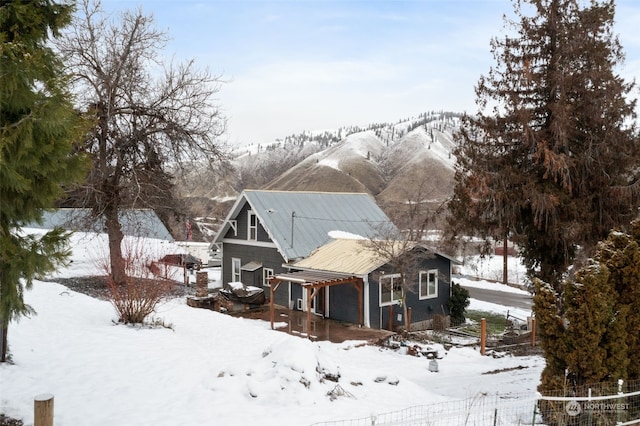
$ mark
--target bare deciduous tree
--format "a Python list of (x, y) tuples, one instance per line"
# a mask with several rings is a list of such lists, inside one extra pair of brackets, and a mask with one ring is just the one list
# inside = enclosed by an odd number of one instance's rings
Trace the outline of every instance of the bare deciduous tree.
[[(365, 241), (365, 246), (379, 257), (386, 260), (390, 272), (398, 275), (398, 279), (405, 329), (410, 330), (408, 311), (406, 300), (408, 293), (419, 293), (419, 278), (423, 259), (434, 257), (432, 250), (425, 245), (425, 239), (434, 219), (434, 211), (430, 208), (428, 203), (429, 187), (428, 182), (424, 180), (417, 185), (403, 192), (405, 199), (401, 208), (393, 208), (392, 222), (398, 225), (386, 224), (378, 232), (379, 236)], [(385, 288), (395, 292), (395, 280), (391, 280), (393, 288)]]
[(222, 147), (218, 140), (223, 133), (225, 122), (215, 98), (222, 82), (220, 76), (214, 76), (207, 70), (198, 70), (193, 60), (179, 64), (164, 60), (163, 49), (166, 45), (168, 35), (156, 29), (152, 17), (143, 14), (141, 10), (123, 12), (115, 18), (104, 13), (99, 2), (84, 0), (80, 5), (80, 12), (72, 28), (57, 45), (73, 78), (73, 88), (81, 103), (78, 107), (94, 120), (94, 126), (82, 148), (93, 158), (93, 168), (85, 184), (71, 189), (67, 206), (90, 208), (93, 217), (104, 217), (110, 245), (111, 277), (117, 283), (125, 283), (126, 277), (121, 245), (123, 234), (117, 215), (120, 210), (130, 208), (146, 208), (177, 211), (172, 194), (175, 174), (222, 159)]

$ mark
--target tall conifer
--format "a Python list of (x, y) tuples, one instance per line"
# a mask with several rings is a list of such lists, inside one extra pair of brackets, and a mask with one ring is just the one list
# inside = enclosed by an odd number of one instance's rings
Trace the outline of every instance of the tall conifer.
[(6, 360), (8, 326), (10, 322), (34, 311), (24, 302), (23, 291), (31, 286), (33, 279), (53, 269), (69, 255), (65, 247), (66, 235), (60, 228), (53, 230), (40, 237), (24, 235), (19, 229), (30, 222), (41, 220), (44, 210), (52, 207), (55, 200), (63, 194), (61, 185), (81, 178), (84, 168), (82, 158), (73, 155), (74, 141), (78, 140), (82, 131), (82, 120), (74, 110), (67, 92), (61, 62), (47, 45), (48, 38), (57, 35), (59, 30), (70, 21), (74, 8), (69, 4), (57, 4), (50, 0), (1, 0), (0, 5), (0, 248), (0, 323), (2, 327), (1, 362)]
[(477, 115), (465, 117), (463, 129), (458, 136), (457, 164), (454, 198), (449, 205), (452, 216), (452, 224), (458, 231), (501, 239), (507, 235), (517, 240), (530, 273), (557, 287), (576, 256), (576, 248), (590, 249), (613, 228), (627, 224), (635, 217), (640, 197), (640, 143), (635, 122), (635, 102), (629, 96), (635, 84), (623, 81), (617, 70), (623, 59), (623, 52), (613, 29), (615, 5), (613, 0), (594, 1), (566, 0), (513, 0), (517, 20), (508, 23), (506, 37), (494, 39), (491, 45), (496, 64), (487, 75), (481, 77), (476, 89), (479, 110)]

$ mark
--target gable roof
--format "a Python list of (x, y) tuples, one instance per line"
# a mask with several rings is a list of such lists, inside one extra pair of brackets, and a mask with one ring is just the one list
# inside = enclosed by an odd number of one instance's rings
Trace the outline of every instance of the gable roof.
[(314, 251), (306, 258), (294, 263), (292, 267), (298, 269), (309, 270), (307, 269), (358, 275), (365, 275), (373, 271), (387, 262), (387, 259), (377, 252), (370, 246), (365, 243), (369, 240), (355, 239), (336, 239), (318, 248)]
[[(375, 270), (388, 262), (389, 258), (380, 253), (365, 240), (359, 239), (336, 239), (314, 250), (307, 258), (294, 263), (291, 267), (297, 269), (312, 270), (362, 276)], [(435, 252), (421, 244), (403, 241), (387, 241), (394, 245), (393, 252), (399, 252), (404, 249), (411, 249), (417, 247), (423, 247), (438, 256), (444, 257), (454, 263), (460, 262), (440, 253)]]
[(240, 195), (226, 218), (223, 226), (214, 239), (214, 243), (221, 243), (229, 228), (229, 220), (235, 219), (243, 207), (247, 202), (286, 261), (307, 257), (312, 251), (330, 240), (329, 231), (341, 231), (369, 238), (379, 235), (383, 229), (387, 229), (393, 225), (387, 216), (377, 205), (372, 197), (365, 193), (342, 193), (322, 192), (245, 190)]
[[(90, 215), (90, 210), (81, 208), (61, 208), (43, 212), (42, 223), (32, 222), (25, 227), (40, 229), (51, 229), (58, 227), (71, 231), (103, 233), (105, 229), (105, 222), (104, 218), (93, 219)], [(154, 211), (150, 209), (128, 209), (119, 212), (119, 219), (122, 226), (122, 232), (128, 236), (145, 237), (165, 240), (174, 241), (173, 237)]]

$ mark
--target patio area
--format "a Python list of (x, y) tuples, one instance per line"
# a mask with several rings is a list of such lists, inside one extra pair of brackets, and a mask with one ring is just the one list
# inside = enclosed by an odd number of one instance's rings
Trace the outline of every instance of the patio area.
[[(395, 334), (387, 330), (380, 330), (363, 327), (354, 324), (326, 319), (316, 315), (311, 315), (311, 322), (310, 339), (316, 341), (330, 341), (335, 343), (339, 343), (350, 340), (363, 340), (369, 343), (375, 343), (388, 337)], [(306, 312), (290, 310), (280, 306), (275, 306), (275, 319), (274, 326), (276, 330), (303, 338), (307, 338), (307, 316)], [(269, 305), (265, 305), (256, 309), (234, 312), (234, 315), (252, 319), (260, 319), (266, 321), (270, 321)]]

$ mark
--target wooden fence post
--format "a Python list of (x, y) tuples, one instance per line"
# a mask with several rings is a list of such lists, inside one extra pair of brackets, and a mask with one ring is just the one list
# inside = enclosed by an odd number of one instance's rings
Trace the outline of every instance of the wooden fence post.
[(480, 341), (480, 352), (483, 357), (485, 355), (486, 341), (486, 319), (481, 317)]
[(54, 395), (46, 393), (38, 395), (34, 398), (34, 426), (53, 426), (54, 412)]
[(531, 322), (531, 346), (534, 347), (536, 346), (535, 342), (536, 336), (536, 321), (535, 317), (532, 317)]

